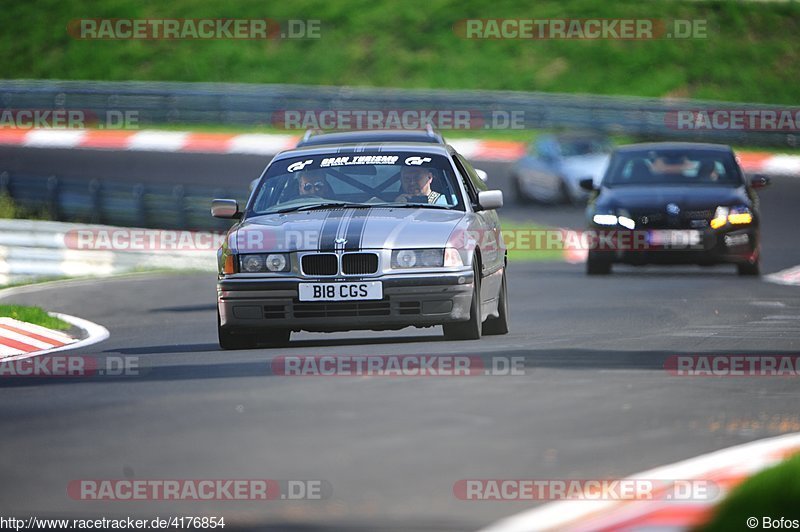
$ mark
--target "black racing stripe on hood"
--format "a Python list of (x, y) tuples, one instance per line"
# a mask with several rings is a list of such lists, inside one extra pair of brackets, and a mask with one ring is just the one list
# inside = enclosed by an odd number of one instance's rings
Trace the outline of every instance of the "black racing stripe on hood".
[(371, 209), (358, 209), (350, 219), (345, 235), (346, 241), (344, 248), (347, 251), (357, 250), (361, 249), (364, 231), (367, 219), (371, 213)]
[(331, 211), (329, 215), (324, 222), (320, 232), (319, 243), (319, 251), (335, 251), (335, 241), (341, 221), (347, 211), (346, 209), (336, 209)]

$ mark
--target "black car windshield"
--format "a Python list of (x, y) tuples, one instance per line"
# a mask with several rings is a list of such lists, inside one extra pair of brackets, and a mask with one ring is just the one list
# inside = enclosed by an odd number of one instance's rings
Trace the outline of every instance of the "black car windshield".
[(347, 205), (447, 208), (464, 208), (452, 165), (447, 157), (441, 155), (384, 151), (378, 152), (338, 153), (302, 156), (273, 162), (259, 181), (248, 205), (248, 216)]
[(613, 156), (603, 180), (603, 186), (646, 185), (695, 185), (742, 186), (743, 180), (733, 155), (729, 152), (717, 150), (653, 149), (649, 150), (618, 152)]

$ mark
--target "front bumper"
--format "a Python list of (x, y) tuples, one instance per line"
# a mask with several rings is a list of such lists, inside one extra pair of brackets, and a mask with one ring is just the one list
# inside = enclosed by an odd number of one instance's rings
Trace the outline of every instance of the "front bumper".
[[(759, 233), (757, 225), (745, 227), (729, 227), (719, 230), (705, 229), (701, 231), (701, 242), (695, 246), (659, 247), (650, 245), (638, 247), (634, 246), (630, 249), (602, 250), (589, 250), (594, 258), (612, 262), (635, 265), (656, 264), (696, 264), (703, 265), (752, 263), (759, 255)], [(603, 231), (595, 226), (594, 230)], [(635, 242), (635, 238), (629, 240)]]
[(468, 319), (474, 283), (472, 270), (441, 273), (409, 273), (341, 279), (344, 282), (381, 281), (383, 285), (383, 299), (364, 301), (298, 301), (299, 282), (336, 282), (329, 278), (319, 279), (288, 277), (273, 278), (233, 277), (220, 279), (217, 285), (218, 305), (221, 327), (252, 332), (273, 328), (326, 332), (360, 329), (386, 330), (413, 326), (430, 326)]

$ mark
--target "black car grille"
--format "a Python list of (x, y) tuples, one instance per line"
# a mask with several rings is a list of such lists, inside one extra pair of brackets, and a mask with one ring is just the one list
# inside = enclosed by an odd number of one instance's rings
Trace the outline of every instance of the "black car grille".
[(637, 228), (695, 228), (707, 225), (713, 215), (713, 210), (699, 210), (683, 211), (676, 216), (669, 215), (664, 212), (660, 212), (648, 211), (632, 213), (632, 217), (636, 223)]
[(338, 272), (338, 262), (336, 254), (314, 254), (304, 255), (301, 260), (302, 272), (307, 275), (320, 275), (325, 276), (336, 275)]
[(404, 301), (392, 302), (387, 300), (355, 302), (300, 302), (295, 300), (288, 308), (284, 305), (264, 305), (263, 310), (265, 319), (308, 318), (358, 317), (391, 316), (393, 312), (397, 315), (421, 315), (421, 301)]
[(342, 270), (345, 275), (360, 275), (377, 273), (378, 267), (378, 256), (374, 253), (351, 253), (342, 255)]
[(294, 318), (317, 318), (352, 317), (389, 316), (391, 312), (391, 305), (389, 301), (371, 301), (367, 302), (328, 302), (294, 303)]

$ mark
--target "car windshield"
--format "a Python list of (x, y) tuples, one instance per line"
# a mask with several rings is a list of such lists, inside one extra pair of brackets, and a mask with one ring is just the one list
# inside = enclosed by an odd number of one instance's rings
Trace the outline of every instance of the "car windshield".
[(383, 205), (440, 208), (463, 208), (453, 168), (448, 158), (441, 155), (383, 151), (377, 152), (339, 153), (302, 156), (273, 162), (260, 180), (248, 204), (248, 216), (347, 205), (379, 206)]
[(610, 142), (601, 138), (578, 138), (574, 139), (568, 139), (560, 141), (560, 152), (562, 156), (567, 157), (596, 154), (610, 153), (611, 149)]
[(732, 153), (716, 150), (673, 150), (653, 150), (617, 153), (612, 159), (603, 181), (603, 186), (646, 185), (695, 185), (742, 186), (743, 180)]

